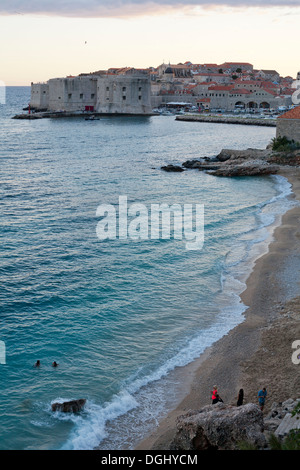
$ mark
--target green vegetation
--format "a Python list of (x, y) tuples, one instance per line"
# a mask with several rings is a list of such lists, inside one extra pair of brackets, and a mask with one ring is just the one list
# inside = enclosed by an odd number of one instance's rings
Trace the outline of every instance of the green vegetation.
[(280, 440), (278, 437), (273, 434), (270, 436), (269, 441), (269, 445), (271, 450), (300, 450), (300, 431), (298, 430), (291, 430), (284, 440)]
[[(272, 450), (300, 450), (300, 429), (295, 429), (291, 430), (284, 440), (281, 440), (272, 433), (269, 439), (269, 445)], [(298, 420), (300, 416), (300, 401), (291, 413), (293, 417), (296, 416)]]
[(292, 412), (292, 416), (297, 416), (297, 419), (299, 419), (300, 415), (300, 401), (296, 406)]
[(257, 450), (257, 447), (253, 444), (250, 443), (246, 441), (240, 441), (238, 444), (238, 449), (241, 450), (245, 451), (248, 450)]
[[(300, 430), (291, 430), (287, 436), (282, 440), (273, 434), (270, 435), (268, 441), (268, 446), (270, 450), (300, 450)], [(238, 445), (238, 450), (257, 450), (257, 447), (255, 445), (245, 441), (241, 441)]]
[[(284, 439), (281, 439), (273, 434), (275, 433), (270, 434), (268, 441), (268, 446), (270, 450), (300, 450), (300, 429), (292, 429), (287, 435)], [(238, 445), (238, 450), (257, 450), (254, 444), (250, 443), (246, 441), (241, 441)], [(300, 420), (300, 401), (294, 409), (291, 414), (294, 418), (295, 415)]]
[(272, 138), (272, 150), (277, 151), (283, 152), (287, 151), (291, 151), (295, 150), (300, 149), (300, 143), (293, 140), (288, 140), (285, 136), (283, 137)]

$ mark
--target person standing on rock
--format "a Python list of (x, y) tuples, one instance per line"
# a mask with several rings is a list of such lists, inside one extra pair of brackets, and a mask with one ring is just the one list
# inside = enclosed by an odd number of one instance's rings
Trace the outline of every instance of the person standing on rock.
[(218, 402), (218, 397), (217, 386), (214, 386), (213, 389), (213, 391), (211, 391), (212, 395), (211, 400), (212, 398), (212, 404), (214, 404)]
[(212, 404), (215, 404), (219, 402), (223, 402), (223, 401), (219, 395), (217, 390), (217, 386), (215, 386), (213, 387), (212, 396)]
[(239, 392), (237, 399), (237, 406), (239, 406), (243, 405), (244, 392), (243, 389), (240, 389)]
[(265, 387), (259, 391), (258, 394), (258, 400), (261, 411), (263, 411), (265, 403), (266, 395), (267, 397), (267, 391)]

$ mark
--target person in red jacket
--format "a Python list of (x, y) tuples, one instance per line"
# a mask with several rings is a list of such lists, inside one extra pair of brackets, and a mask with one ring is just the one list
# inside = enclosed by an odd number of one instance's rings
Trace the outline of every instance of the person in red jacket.
[(214, 386), (213, 388), (212, 395), (211, 400), (212, 398), (212, 404), (214, 404), (218, 402), (218, 397), (217, 386)]
[(211, 400), (212, 398), (212, 404), (215, 404), (219, 402), (223, 402), (223, 401), (219, 395), (217, 390), (217, 386), (214, 386), (213, 388), (212, 395)]

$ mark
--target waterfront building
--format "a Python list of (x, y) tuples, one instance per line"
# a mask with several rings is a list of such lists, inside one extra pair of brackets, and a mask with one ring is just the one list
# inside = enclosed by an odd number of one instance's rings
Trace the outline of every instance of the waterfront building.
[(50, 79), (47, 83), (43, 83), (31, 84), (31, 95), (30, 108), (37, 110), (45, 110), (53, 112), (68, 112), (72, 113), (83, 112), (90, 112), (110, 114), (151, 114), (152, 110), (151, 105), (150, 82), (149, 76), (142, 74), (137, 75), (133, 74), (124, 75), (112, 74), (94, 74), (84, 74), (75, 77), (57, 78)]

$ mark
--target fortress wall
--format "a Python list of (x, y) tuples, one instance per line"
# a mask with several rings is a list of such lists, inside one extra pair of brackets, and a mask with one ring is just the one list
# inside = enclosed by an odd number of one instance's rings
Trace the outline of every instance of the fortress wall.
[(98, 77), (97, 86), (97, 100), (96, 111), (100, 113), (123, 114), (149, 114), (152, 112), (150, 88), (150, 79), (146, 77), (108, 76)]
[(49, 104), (49, 87), (48, 83), (35, 83), (37, 84), (32, 83), (31, 86), (31, 94), (30, 105), (32, 108), (39, 109), (47, 109)]

